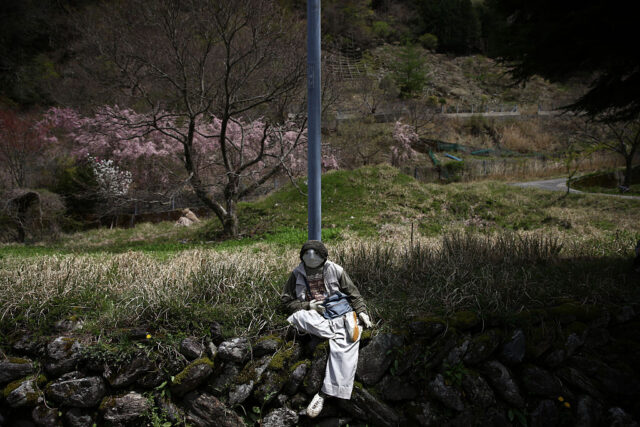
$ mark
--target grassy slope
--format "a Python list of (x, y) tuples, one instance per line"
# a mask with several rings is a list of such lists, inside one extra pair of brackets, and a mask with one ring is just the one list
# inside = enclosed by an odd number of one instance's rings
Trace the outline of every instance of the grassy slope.
[[(391, 167), (383, 165), (325, 174), (322, 179), (323, 238), (328, 241), (350, 236), (389, 238), (395, 233), (406, 234), (414, 224), (416, 235), (436, 236), (444, 232), (463, 228), (488, 232), (502, 230), (544, 230), (578, 238), (592, 237), (599, 238), (612, 231), (634, 238), (640, 235), (640, 201), (598, 197), (590, 195), (568, 195), (514, 187), (498, 182), (457, 183), (446, 185), (421, 183)], [(33, 245), (4, 245), (0, 247), (0, 255), (36, 255), (62, 253), (124, 252), (131, 250), (169, 254), (186, 249), (216, 248), (221, 249), (246, 246), (261, 242), (283, 245), (298, 245), (305, 240), (307, 212), (304, 182), (300, 182), (299, 190), (291, 185), (258, 201), (240, 204), (241, 239), (222, 241), (216, 238), (221, 228), (214, 218), (191, 228), (177, 228), (170, 223), (142, 224), (132, 229), (103, 229), (63, 236), (58, 242)]]
[[(386, 165), (330, 173), (323, 176), (323, 220), (332, 258), (343, 264), (366, 297), (373, 315), (390, 325), (401, 324), (409, 316), (431, 311), (449, 312), (462, 308), (501, 313), (526, 306), (551, 303), (566, 297), (599, 303), (635, 300), (638, 294), (627, 271), (634, 241), (640, 237), (640, 201), (577, 195), (561, 198), (561, 194), (518, 188), (495, 182), (441, 185), (420, 183)], [(172, 224), (142, 225), (130, 230), (97, 230), (63, 237), (59, 242), (35, 246), (7, 245), (0, 247), (0, 336), (18, 326), (47, 329), (53, 320), (76, 314), (98, 331), (143, 323), (154, 329), (207, 329), (205, 319), (221, 319), (230, 333), (252, 333), (282, 325), (283, 319), (277, 312), (279, 288), (297, 261), (297, 250), (306, 237), (306, 200), (295, 188), (288, 187), (259, 201), (242, 204), (240, 210), (243, 238), (230, 241), (210, 241), (220, 227), (213, 220), (189, 229), (175, 228)], [(412, 223), (414, 227), (414, 247), (410, 249)]]

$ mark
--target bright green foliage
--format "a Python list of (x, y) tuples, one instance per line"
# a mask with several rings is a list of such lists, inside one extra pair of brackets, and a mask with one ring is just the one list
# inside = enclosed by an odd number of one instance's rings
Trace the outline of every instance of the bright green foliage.
[(422, 56), (420, 50), (413, 45), (407, 43), (400, 52), (398, 57), (395, 69), (393, 71), (393, 76), (396, 84), (400, 90), (400, 96), (403, 98), (412, 98), (420, 95), (424, 87), (427, 82), (427, 78), (425, 60)]

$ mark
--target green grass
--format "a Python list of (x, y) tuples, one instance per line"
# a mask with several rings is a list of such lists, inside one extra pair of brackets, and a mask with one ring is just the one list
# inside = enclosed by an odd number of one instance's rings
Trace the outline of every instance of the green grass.
[[(567, 298), (598, 304), (640, 301), (633, 277), (628, 274), (634, 245), (640, 237), (640, 201), (582, 195), (567, 195), (510, 186), (500, 182), (424, 184), (387, 166), (375, 166), (323, 175), (323, 239), (329, 247), (330, 258), (342, 264), (361, 290), (373, 315), (386, 327), (401, 327), (408, 318), (430, 312), (447, 313), (466, 308), (485, 314), (502, 314), (527, 307), (552, 304)], [(48, 332), (55, 321), (72, 316), (84, 319), (86, 332), (103, 334), (142, 324), (156, 335), (184, 333), (207, 334), (209, 321), (221, 321), (227, 334), (255, 335), (261, 331), (285, 328), (285, 316), (279, 309), (281, 288), (290, 271), (297, 265), (299, 247), (306, 239), (306, 198), (293, 185), (254, 202), (240, 204), (241, 238), (215, 241), (220, 226), (211, 219), (189, 228), (176, 228), (171, 223), (141, 224), (132, 229), (103, 229), (62, 236), (59, 241), (27, 245), (1, 245), (0, 250), (0, 342), (20, 328)]]
[[(373, 166), (350, 171), (338, 171), (322, 175), (322, 205), (323, 241), (336, 242), (352, 237), (369, 238), (384, 238), (401, 230), (404, 234), (413, 224), (416, 235), (436, 236), (448, 231), (468, 229), (491, 233), (503, 230), (560, 230), (577, 236), (607, 233), (617, 230), (628, 230), (640, 234), (640, 201), (571, 194), (567, 198), (558, 193), (512, 187), (500, 182), (453, 183), (446, 185), (421, 183), (389, 166)], [(186, 250), (203, 249), (234, 250), (258, 244), (272, 244), (284, 249), (298, 246), (306, 240), (307, 205), (304, 182), (300, 180), (297, 188), (292, 185), (254, 202), (239, 203), (240, 238), (220, 240), (221, 226), (214, 217), (189, 228), (174, 227), (172, 223), (141, 224), (131, 229), (100, 229), (62, 236), (59, 240), (28, 245), (8, 244), (0, 245), (0, 256), (38, 256), (58, 254), (87, 254), (141, 252), (165, 258)]]

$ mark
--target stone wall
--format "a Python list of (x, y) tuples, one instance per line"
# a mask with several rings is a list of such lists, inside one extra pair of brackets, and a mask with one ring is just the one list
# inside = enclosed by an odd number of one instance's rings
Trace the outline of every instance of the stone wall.
[(40, 338), (18, 333), (0, 358), (0, 426), (42, 426), (144, 425), (241, 426), (245, 425), (280, 426), (308, 425), (333, 426), (405, 426), (633, 426), (640, 417), (640, 320), (637, 306), (605, 309), (568, 303), (559, 306), (515, 314), (507, 318), (482, 319), (472, 312), (460, 312), (449, 318), (428, 317), (411, 320), (403, 331), (387, 332), (369, 331), (363, 335), (355, 385), (351, 400), (329, 399), (319, 418), (310, 421), (304, 414), (304, 408), (321, 386), (327, 357), (327, 343), (289, 330), (285, 336), (269, 335), (253, 341), (242, 337), (226, 339), (220, 335), (220, 325), (213, 323), (210, 338), (184, 338), (179, 347), (151, 353), (150, 337), (144, 329), (127, 331), (126, 340), (138, 352), (129, 357), (109, 358), (95, 348), (95, 338), (84, 335), (76, 322), (60, 322), (57, 327), (63, 331), (59, 336)]

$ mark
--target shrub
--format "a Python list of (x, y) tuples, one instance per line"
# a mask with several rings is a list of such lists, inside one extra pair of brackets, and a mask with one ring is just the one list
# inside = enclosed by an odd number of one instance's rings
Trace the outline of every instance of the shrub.
[(65, 208), (62, 198), (58, 195), (45, 190), (15, 189), (4, 195), (4, 201), (0, 215), (0, 223), (4, 223), (3, 232), (0, 237), (4, 241), (18, 241), (23, 242), (27, 240), (35, 241), (48, 237), (56, 237), (60, 230), (60, 224), (63, 219)]
[(419, 37), (419, 41), (422, 46), (426, 49), (433, 51), (437, 50), (438, 44), (438, 37), (430, 33), (426, 33)]

